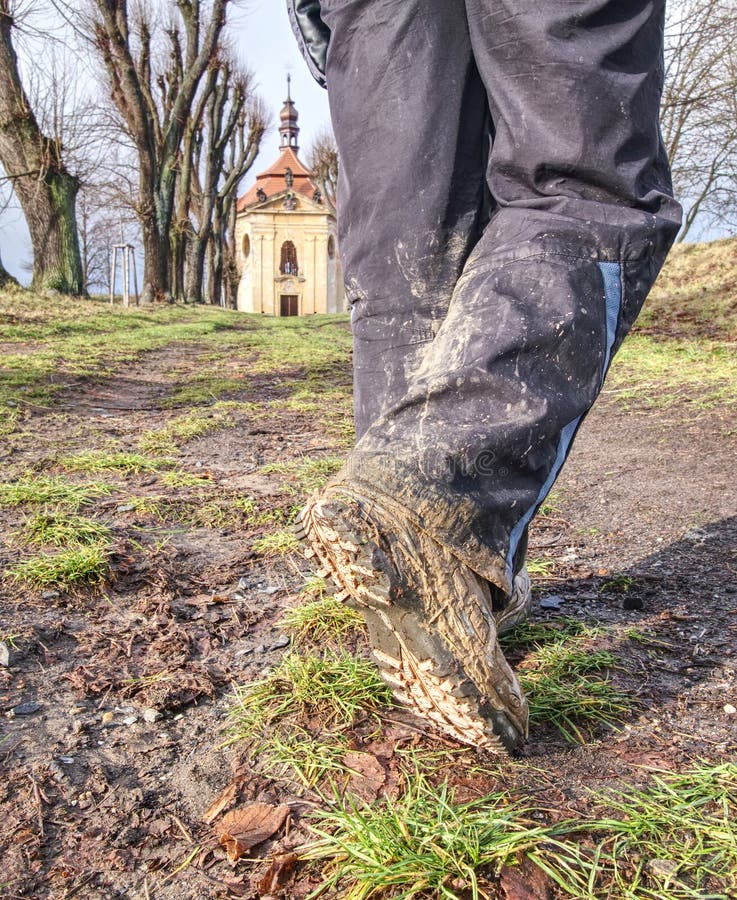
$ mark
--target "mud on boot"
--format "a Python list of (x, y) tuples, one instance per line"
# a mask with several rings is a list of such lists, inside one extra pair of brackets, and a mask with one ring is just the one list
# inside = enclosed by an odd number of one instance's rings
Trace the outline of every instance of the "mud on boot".
[(527, 735), (528, 709), (524, 695), (499, 646), (488, 586), (453, 554), (407, 520), (345, 484), (330, 486), (309, 502), (299, 517), (297, 533), (307, 544), (306, 556), (317, 563), (322, 577), (330, 576), (340, 590), (336, 596), (361, 612), (367, 624), (374, 658), (399, 701), (461, 743), (490, 750), (512, 750), (520, 746)]

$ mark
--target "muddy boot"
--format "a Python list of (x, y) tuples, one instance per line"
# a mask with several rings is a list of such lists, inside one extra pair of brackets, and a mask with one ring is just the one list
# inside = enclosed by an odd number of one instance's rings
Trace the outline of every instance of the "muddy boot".
[(528, 706), (517, 680), (499, 648), (488, 585), (444, 547), (384, 505), (344, 485), (330, 487), (307, 504), (300, 517), (297, 533), (308, 543), (307, 557), (317, 559), (325, 575), (330, 575), (342, 592), (337, 596), (362, 613), (367, 623), (375, 661), (399, 701), (461, 743), (490, 750), (512, 750), (521, 745), (527, 734)]
[(498, 635), (503, 635), (509, 632), (529, 617), (532, 607), (532, 596), (530, 579), (526, 566), (514, 577), (512, 594), (509, 598), (505, 597), (499, 589), (490, 584), (493, 614)]

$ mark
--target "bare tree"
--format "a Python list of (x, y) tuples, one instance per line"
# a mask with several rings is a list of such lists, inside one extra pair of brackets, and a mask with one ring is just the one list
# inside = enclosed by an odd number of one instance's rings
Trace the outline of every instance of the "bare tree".
[(139, 171), (139, 191), (138, 212), (142, 228), (145, 260), (144, 300), (171, 299), (171, 231), (183, 140), (202, 78), (215, 59), (230, 0), (212, 0), (207, 6), (200, 0), (175, 0), (176, 14), (167, 30), (167, 65), (157, 69), (154, 53), (155, 7), (148, 4), (139, 6), (135, 17), (130, 15), (127, 0), (93, 0), (97, 13), (94, 23), (95, 44), (106, 66), (114, 101), (137, 152)]
[(79, 179), (68, 170), (60, 129), (56, 134), (48, 135), (41, 128), (21, 79), (13, 37), (16, 7), (11, 0), (0, 0), (0, 161), (20, 203), (30, 232), (34, 253), (33, 286), (37, 290), (52, 289), (71, 294), (83, 294), (84, 286), (76, 219), (76, 200), (80, 185)]
[[(210, 283), (218, 284), (222, 281), (221, 264), (223, 237), (221, 223), (224, 208), (251, 167), (257, 155), (265, 128), (265, 122), (260, 101), (253, 95), (251, 74), (240, 67), (228, 54), (222, 53), (217, 67), (211, 69), (191, 140), (185, 140), (179, 188), (180, 227), (176, 230), (179, 253), (186, 261), (185, 298), (191, 302), (202, 301), (206, 258), (210, 249)], [(211, 286), (209, 295), (220, 290)]]
[(665, 82), (661, 119), (662, 132), (671, 163), (676, 191), (685, 206), (684, 224), (679, 235), (680, 242), (688, 235), (697, 221), (734, 222), (737, 211), (737, 107), (737, 2), (733, 0), (671, 0), (666, 31)]
[(320, 188), (326, 206), (335, 214), (338, 179), (339, 163), (337, 147), (334, 136), (329, 128), (325, 128), (316, 135), (307, 155), (307, 159), (313, 179)]

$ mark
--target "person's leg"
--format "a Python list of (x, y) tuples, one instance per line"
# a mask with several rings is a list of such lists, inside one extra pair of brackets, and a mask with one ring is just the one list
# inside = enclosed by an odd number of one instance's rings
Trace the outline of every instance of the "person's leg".
[(340, 181), (338, 193), (339, 244), (352, 311), (355, 357), (355, 417), (358, 437), (385, 411), (394, 407), (406, 393), (412, 374), (446, 314), (456, 282), (482, 229), (489, 126), (486, 93), (474, 65), (463, 0), (322, 0), (319, 13), (330, 36), (326, 71), (333, 125), (340, 156)]
[[(489, 115), (485, 91), (473, 60), (463, 0), (323, 0), (320, 15), (330, 35), (326, 70), (333, 122), (340, 156), (339, 215), (340, 243), (351, 303), (354, 335), (356, 423), (359, 436), (403, 400), (446, 314), (459, 276), (489, 217), (485, 176), (489, 144)], [(489, 587), (452, 553), (412, 525), (405, 512), (374, 492), (354, 491), (343, 476), (305, 506), (298, 527), (325, 571), (342, 588), (341, 597), (361, 610), (368, 626), (375, 659), (398, 699), (461, 741), (491, 749), (518, 746), (526, 735), (528, 708), (516, 678), (500, 650)]]
[(488, 92), (494, 134), (487, 179), (497, 208), (458, 281), (448, 313), (408, 384), (407, 392), (366, 430), (351, 457), (351, 477), (410, 512), (418, 526), (450, 548), (473, 569), (508, 592), (526, 527), (560, 471), (578, 426), (598, 395), (612, 356), (632, 324), (677, 232), (681, 210), (672, 199), (668, 167), (659, 132), (658, 111), (662, 72), (663, 0), (466, 0), (474, 56)]

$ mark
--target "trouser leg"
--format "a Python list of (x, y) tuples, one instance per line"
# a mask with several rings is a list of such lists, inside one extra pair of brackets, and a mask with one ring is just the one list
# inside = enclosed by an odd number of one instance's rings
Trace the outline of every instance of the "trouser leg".
[(327, 71), (332, 120), (340, 153), (339, 219), (341, 252), (352, 314), (354, 337), (356, 430), (359, 438), (373, 421), (401, 401), (425, 350), (445, 316), (456, 282), (482, 229), (489, 127), (486, 94), (474, 63), (463, 0), (324, 0), (320, 14), (331, 33)]
[[(507, 590), (524, 531), (559, 473), (577, 429), (598, 394), (614, 351), (634, 320), (677, 231), (680, 211), (671, 198), (668, 169), (658, 130), (663, 4), (649, 0), (466, 0), (467, 21), (473, 56), (486, 88), (494, 132), (487, 177), (495, 206), (492, 218), (460, 273), (444, 317), (433, 320), (435, 334), (396, 391), (374, 410), (379, 415), (363, 433), (350, 459), (352, 474), (402, 504), (429, 533), (446, 544), (478, 572)], [(334, 98), (342, 83), (375, 79), (367, 96), (375, 122), (385, 121), (399, 135), (407, 113), (395, 112), (380, 89), (383, 57), (393, 73), (385, 85), (405, 84), (413, 111), (419, 87), (412, 77), (425, 63), (412, 52), (422, 46), (443, 54), (449, 47), (446, 27), (431, 28), (458, 6), (393, 2), (334, 2), (343, 15), (393, 29), (393, 43), (378, 29), (335, 31), (328, 59), (328, 84)], [(386, 304), (398, 303), (391, 293), (399, 266), (394, 248), (410, 246), (413, 252), (403, 269), (412, 273), (429, 257), (422, 226), (393, 222), (411, 192), (405, 185), (394, 202), (362, 210), (349, 179), (361, 166), (362, 146), (342, 133), (338, 119), (338, 139), (348, 177), (349, 221), (342, 224), (347, 273), (361, 272), (377, 293), (387, 284)], [(383, 176), (398, 186), (413, 177), (412, 158), (400, 150), (395, 170), (388, 155)], [(440, 165), (448, 166), (448, 147), (464, 146), (460, 116), (453, 141), (446, 129), (436, 155)], [(458, 81), (435, 69), (431, 77), (439, 106)], [(410, 279), (417, 286), (411, 296), (419, 307), (441, 282)], [(374, 244), (375, 266), (386, 265), (387, 281), (381, 282), (378, 270), (361, 267)], [(440, 204), (434, 184), (425, 202)], [(391, 316), (388, 323), (395, 330), (405, 322)], [(351, 60), (344, 69), (332, 69), (342, 58)], [(443, 269), (444, 289), (452, 272)], [(365, 147), (377, 138), (364, 134)]]

